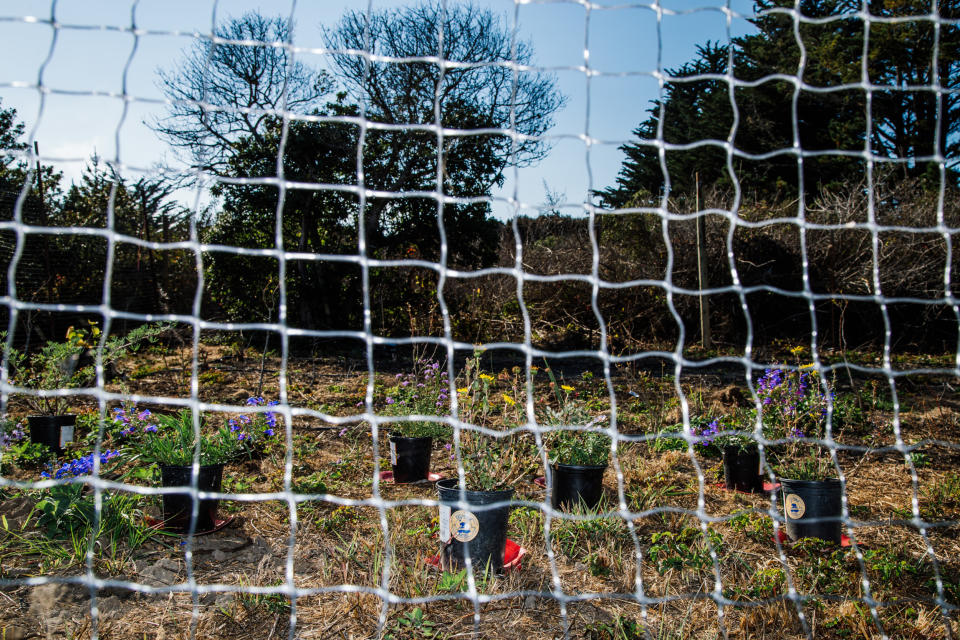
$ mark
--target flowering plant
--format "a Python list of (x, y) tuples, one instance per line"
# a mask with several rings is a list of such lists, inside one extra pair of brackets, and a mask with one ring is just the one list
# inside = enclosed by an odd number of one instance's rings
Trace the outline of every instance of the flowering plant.
[[(90, 329), (69, 327), (64, 342), (49, 342), (38, 352), (29, 357), (17, 350), (5, 344), (4, 348), (13, 383), (18, 387), (43, 391), (86, 387), (96, 378), (96, 368), (94, 362), (81, 367), (81, 356), (84, 352), (97, 346), (101, 333), (95, 322), (89, 321)], [(155, 342), (159, 336), (170, 328), (171, 324), (145, 324), (133, 330), (123, 337), (112, 337), (103, 342), (101, 361), (105, 367), (138, 348), (143, 341)], [(66, 396), (41, 396), (23, 393), (23, 398), (34, 412), (46, 415), (58, 415), (66, 413), (69, 407), (70, 398)], [(0, 332), (0, 340), (7, 340), (7, 332)]]
[(559, 408), (546, 407), (543, 420), (545, 424), (554, 427), (564, 427), (564, 430), (552, 430), (547, 433), (544, 439), (549, 452), (550, 461), (555, 464), (601, 466), (608, 464), (611, 440), (598, 424), (604, 420), (605, 416), (592, 417), (587, 407), (576, 399), (576, 392), (573, 387), (565, 384), (557, 385), (551, 369), (547, 369), (553, 385)]
[(695, 444), (703, 450), (714, 448), (722, 451), (725, 447), (732, 447), (741, 452), (756, 447), (758, 443), (750, 432), (737, 430), (737, 420), (723, 416), (707, 422), (707, 419), (692, 420), (691, 431), (699, 437)]
[[(48, 465), (48, 470), (40, 473), (41, 477), (45, 479), (58, 479), (73, 478), (85, 475), (89, 475), (93, 473), (94, 460), (94, 454), (91, 453), (86, 456), (64, 463), (55, 469), (50, 465)], [(99, 456), (101, 470), (106, 463), (119, 455), (119, 451), (113, 450), (108, 450), (103, 452)]]
[[(175, 416), (153, 414), (150, 410), (140, 410), (134, 405), (113, 409), (113, 420), (123, 427), (119, 435), (128, 439), (140, 452), (140, 458), (146, 461), (164, 465), (192, 465), (196, 441), (192, 413), (185, 409)], [(250, 458), (261, 451), (265, 443), (276, 436), (276, 414), (270, 411), (256, 413), (253, 417), (243, 414), (230, 418), (224, 426), (211, 433), (204, 433), (202, 415), (200, 429), (200, 465), (221, 464), (246, 457)], [(275, 401), (267, 402), (261, 397), (250, 397), (245, 404), (249, 406), (275, 406)]]
[(4, 450), (24, 440), (26, 436), (24, 431), (22, 422), (15, 422), (6, 416), (0, 416), (0, 451)]
[(806, 432), (811, 433), (820, 430), (827, 410), (827, 399), (822, 390), (819, 377), (816, 371), (807, 371), (802, 367), (798, 370), (787, 370), (779, 368), (767, 368), (757, 384), (757, 394), (760, 400), (762, 421), (765, 436), (773, 438), (789, 437), (793, 434)]
[[(765, 436), (772, 439), (786, 439), (786, 445), (778, 453), (777, 472), (781, 477), (802, 480), (820, 480), (834, 474), (834, 468), (827, 448), (818, 442), (824, 435), (824, 420), (827, 414), (828, 398), (822, 389), (821, 381), (816, 371), (808, 371), (809, 367), (801, 367), (797, 370), (787, 370), (776, 368), (767, 369), (759, 380), (757, 393), (761, 401), (761, 411)], [(836, 396), (831, 393), (829, 399), (833, 400)]]
[[(383, 399), (380, 411), (383, 416), (409, 416), (413, 415), (438, 416), (450, 413), (449, 387), (438, 362), (420, 358), (415, 364), (412, 372), (395, 374), (392, 385), (383, 389)], [(450, 436), (450, 428), (442, 422), (402, 420), (391, 423), (390, 430), (392, 435), (411, 438), (420, 437), (445, 438)]]
[[(463, 429), (460, 433), (459, 460), (463, 467), (468, 490), (491, 491), (510, 487), (523, 476), (535, 470), (536, 450), (531, 443), (526, 446), (519, 435), (491, 435), (471, 429)], [(491, 397), (495, 378), (483, 372), (480, 366), (480, 351), (467, 361), (463, 374), (464, 379), (457, 391), (465, 408), (460, 416), (465, 422), (489, 428), (495, 428), (494, 422), (489, 419), (493, 404)], [(515, 407), (518, 402), (504, 392), (501, 396), (506, 406)], [(451, 452), (451, 459), (457, 459), (457, 452)]]

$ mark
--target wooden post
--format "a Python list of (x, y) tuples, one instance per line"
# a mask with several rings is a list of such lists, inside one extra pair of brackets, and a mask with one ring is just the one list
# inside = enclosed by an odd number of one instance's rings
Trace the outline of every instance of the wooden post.
[[(703, 349), (708, 350), (713, 348), (710, 325), (709, 298), (702, 292), (709, 288), (707, 268), (706, 227), (704, 215), (698, 215), (696, 219), (696, 232), (698, 275), (699, 288), (701, 292), (699, 296), (700, 324)], [(698, 171), (695, 175), (695, 202), (696, 212), (700, 212), (699, 189), (699, 174)]]

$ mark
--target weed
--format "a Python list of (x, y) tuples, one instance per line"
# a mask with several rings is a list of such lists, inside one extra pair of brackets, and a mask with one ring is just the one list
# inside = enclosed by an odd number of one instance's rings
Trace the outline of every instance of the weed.
[(198, 382), (202, 385), (211, 385), (222, 384), (226, 382), (227, 378), (225, 372), (214, 370), (211, 370), (200, 373), (198, 376)]
[(349, 528), (348, 525), (352, 525), (358, 522), (360, 517), (356, 509), (350, 506), (343, 505), (336, 508), (326, 517), (318, 520), (318, 525), (325, 531), (330, 531), (343, 530)]
[(625, 494), (631, 510), (638, 512), (642, 512), (662, 506), (667, 503), (668, 499), (692, 494), (686, 489), (671, 482), (667, 475), (662, 473), (636, 484), (632, 483), (627, 487)]
[(783, 569), (778, 567), (770, 567), (755, 571), (745, 586), (729, 586), (724, 590), (726, 597), (733, 599), (768, 599), (776, 597), (783, 593), (785, 582), (785, 573)]
[(144, 363), (139, 365), (127, 375), (128, 378), (134, 380), (141, 379), (164, 371), (167, 368), (162, 364), (152, 365), (148, 363)]
[[(254, 612), (262, 608), (272, 614), (283, 615), (289, 615), (291, 607), (290, 601), (288, 597), (280, 593), (256, 593), (240, 592), (236, 594), (236, 599), (247, 612)], [(284, 581), (278, 581), (269, 586), (282, 586)]]
[(645, 636), (643, 627), (638, 623), (632, 619), (622, 616), (618, 616), (612, 623), (600, 622), (595, 622), (587, 625), (585, 637), (589, 640), (639, 640)]
[(745, 511), (738, 514), (729, 521), (729, 525), (733, 530), (741, 532), (750, 539), (760, 543), (768, 543), (773, 537), (773, 523), (769, 516), (752, 512)]
[(944, 477), (931, 483), (922, 490), (921, 515), (925, 518), (938, 518), (943, 517), (960, 505), (960, 474), (951, 473)]
[(467, 570), (463, 568), (460, 572), (454, 573), (443, 571), (436, 587), (439, 592), (461, 592), (467, 590)]
[(292, 483), (292, 488), (294, 492), (302, 494), (325, 494), (329, 492), (327, 473), (323, 471), (318, 471), (297, 480)]
[[(652, 535), (650, 547), (648, 553), (658, 572), (662, 575), (672, 569), (680, 570), (689, 569), (699, 572), (712, 568), (713, 562), (710, 553), (710, 548), (707, 544), (701, 529), (694, 527), (685, 527), (678, 533), (667, 531), (659, 532)], [(707, 535), (715, 552), (719, 553), (723, 542), (722, 537), (711, 529), (707, 529)]]
[(419, 606), (400, 616), (391, 629), (391, 631), (384, 636), (384, 640), (399, 640), (402, 638), (433, 638), (437, 633), (434, 623), (425, 618), (423, 611)]
[(909, 574), (914, 575), (918, 572), (920, 567), (915, 559), (903, 557), (887, 549), (863, 550), (864, 561), (867, 569), (874, 581), (879, 577), (881, 584), (889, 584), (893, 580), (899, 580), (905, 575)]

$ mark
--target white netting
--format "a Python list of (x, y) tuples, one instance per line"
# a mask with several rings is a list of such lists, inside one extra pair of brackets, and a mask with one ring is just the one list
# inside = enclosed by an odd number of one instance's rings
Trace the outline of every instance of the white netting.
[[(546, 1), (380, 7), (372, 2), (315, 25), (300, 4), (258, 23), (243, 8), (216, 1), (203, 25), (155, 28), (141, 17), (147, 2), (109, 7), (113, 20), (61, 19), (62, 2), (0, 16), (7, 37), (44, 27), (51, 43), (34, 65), (5, 64), (0, 109), (16, 105), (26, 130), (0, 129), (0, 232), (6, 267), (7, 351), (0, 383), (5, 411), (27, 414), (26, 399), (60, 401), (85, 415), (73, 453), (93, 455), (74, 481), (44, 479), (7, 442), (0, 474), (2, 632), (77, 636), (454, 637), (458, 635), (615, 638), (801, 636), (952, 637), (960, 583), (956, 541), (960, 479), (950, 468), (956, 452), (959, 305), (953, 289), (959, 44), (957, 3), (804, 1), (704, 6)], [(131, 495), (144, 504), (176, 490), (156, 488), (148, 475), (116, 475), (104, 451), (124, 443), (110, 420), (122, 402), (172, 414), (186, 407), (192, 430), (242, 414), (265, 420), (277, 441), (237, 466), (219, 492), (199, 489), (201, 447), (191, 452), (189, 536), (108, 543), (114, 497)], [(383, 473), (396, 453), (388, 429), (422, 423), (451, 427), (450, 448), (434, 444), (434, 465), (468, 488), (485, 465), (515, 481), (511, 502), (439, 501), (434, 485), (396, 485)], [(88, 99), (119, 107), (108, 148), (70, 193), (50, 192), (55, 177), (40, 164), (75, 173), (87, 156), (43, 152), (51, 105)], [(840, 481), (843, 546), (789, 541), (785, 532), (798, 495), (778, 490), (790, 450)], [(599, 511), (573, 511), (550, 504), (558, 431), (610, 438), (606, 494)], [(451, 511), (464, 512), (465, 532), (505, 503), (515, 508), (507, 530), (516, 566), (491, 577), (467, 557), (464, 572), (443, 565)], [(47, 79), (62, 41), (76, 34), (125, 37), (111, 88), (81, 89)], [(103, 332), (72, 334), (90, 384), (46, 387), (35, 374), (18, 378), (16, 357), (92, 318)], [(734, 431), (759, 444), (764, 491), (740, 495), (718, 487), (720, 442)], [(175, 325), (158, 350), (118, 371), (109, 339), (159, 320)], [(439, 361), (437, 411), (411, 413), (396, 406), (402, 384), (420, 382), (431, 357)], [(92, 492), (90, 527), (78, 538), (47, 491), (81, 484)], [(144, 111), (156, 142), (182, 164), (155, 170), (123, 133)], [(138, 55), (168, 38), (179, 42), (160, 63), (159, 94), (142, 86)], [(563, 43), (576, 57), (542, 62), (540, 49), (557, 49), (543, 21), (582, 28), (583, 40)], [(200, 537), (201, 498), (228, 500), (235, 519)], [(225, 68), (251, 71), (242, 96), (223, 86)], [(668, 36), (689, 26), (700, 49), (673, 50)], [(542, 177), (578, 191), (574, 196), (538, 189)], [(632, 64), (634, 27), (650, 63)], [(381, 96), (391, 81), (410, 90)]]

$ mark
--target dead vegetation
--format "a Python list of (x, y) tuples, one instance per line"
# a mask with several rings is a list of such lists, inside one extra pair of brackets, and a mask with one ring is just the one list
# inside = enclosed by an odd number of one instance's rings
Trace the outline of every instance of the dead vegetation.
[[(654, 437), (682, 418), (673, 380), (663, 372), (622, 369), (613, 378), (620, 429), (636, 439), (621, 446), (617, 460), (622, 477), (607, 471), (603, 508), (588, 519), (566, 519), (541, 509), (544, 491), (530, 475), (519, 483), (508, 535), (526, 550), (521, 569), (496, 576), (475, 576), (475, 588), (484, 601), (474, 604), (467, 575), (437, 571), (426, 562), (438, 551), (436, 507), (423, 503), (437, 498), (434, 486), (375, 482), (377, 469), (390, 468), (384, 457), (375, 464), (369, 428), (358, 421), (334, 425), (317, 417), (354, 415), (368, 380), (363, 371), (338, 363), (291, 362), (286, 373), (289, 403), (317, 413), (294, 419), (289, 451), (282, 443), (261, 459), (232, 467), (223, 491), (242, 497), (220, 506), (234, 520), (221, 531), (187, 540), (156, 535), (137, 549), (97, 550), (90, 564), (28, 550), (21, 538), (37, 537), (34, 490), (2, 487), (0, 547), (0, 638), (88, 638), (96, 627), (99, 638), (318, 638), (454, 638), (470, 636), (525, 639), (569, 637), (602, 640), (697, 638), (881, 638), (944, 638), (955, 634), (960, 591), (960, 483), (954, 446), (923, 444), (927, 439), (956, 444), (960, 409), (945, 380), (929, 378), (898, 386), (900, 438), (914, 449), (907, 464), (901, 452), (872, 450), (894, 444), (893, 408), (883, 384), (853, 380), (862, 416), (856, 427), (836, 435), (839, 443), (864, 448), (840, 452), (854, 549), (810, 542), (794, 545), (775, 543), (778, 494), (738, 494), (721, 489), (719, 459), (692, 455), (684, 443)], [(235, 354), (227, 347), (204, 346), (198, 357), (201, 399), (234, 404), (258, 391), (260, 354)], [(151, 351), (123, 363), (124, 385), (129, 393), (188, 397), (192, 354), (174, 349)], [(683, 393), (694, 415), (729, 411), (750, 396), (744, 385), (707, 374), (682, 378)], [(600, 410), (610, 409), (603, 379), (569, 372), (566, 378)], [(262, 396), (277, 397), (279, 359), (266, 358)], [(448, 478), (457, 472), (448, 452), (437, 443), (432, 470)], [(36, 479), (37, 469), (4, 466), (5, 479)], [(516, 372), (503, 371), (495, 384), (509, 386)], [(275, 499), (289, 486), (296, 502)], [(145, 497), (145, 509), (155, 509), (155, 498)], [(106, 581), (90, 589), (89, 578)]]

